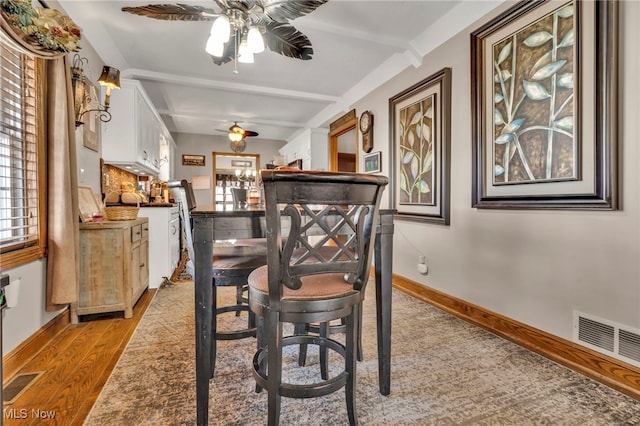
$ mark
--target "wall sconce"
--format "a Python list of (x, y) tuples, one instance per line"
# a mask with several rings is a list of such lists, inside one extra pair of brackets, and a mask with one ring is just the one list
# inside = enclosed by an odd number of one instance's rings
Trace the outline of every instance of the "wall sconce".
[[(111, 120), (111, 114), (109, 111), (111, 89), (120, 89), (120, 71), (116, 68), (108, 66), (104, 66), (100, 77), (98, 80), (99, 85), (106, 87), (105, 101), (103, 106), (99, 105), (99, 95), (96, 93), (95, 86), (88, 84), (83, 72), (83, 65), (89, 61), (85, 58), (81, 58), (78, 54), (75, 53), (71, 69), (72, 75), (72, 88), (74, 99), (75, 127), (77, 127), (83, 124), (82, 117), (85, 113), (92, 111), (99, 112), (100, 121), (107, 122)], [(91, 102), (98, 102), (97, 107), (91, 108)]]

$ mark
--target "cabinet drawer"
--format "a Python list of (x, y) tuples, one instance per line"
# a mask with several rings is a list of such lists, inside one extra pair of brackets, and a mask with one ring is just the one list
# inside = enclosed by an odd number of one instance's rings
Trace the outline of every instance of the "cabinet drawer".
[(142, 224), (138, 224), (140, 225), (136, 225), (131, 228), (131, 242), (133, 243), (141, 240), (142, 234)]
[(149, 226), (148, 222), (141, 224), (142, 228), (142, 232), (141, 235), (143, 240), (148, 240), (149, 228)]

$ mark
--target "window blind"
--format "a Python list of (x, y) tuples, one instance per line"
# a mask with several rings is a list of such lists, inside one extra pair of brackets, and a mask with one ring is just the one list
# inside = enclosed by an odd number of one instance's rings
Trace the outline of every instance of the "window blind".
[(27, 55), (21, 53), (0, 41), (0, 254), (36, 244), (38, 240), (38, 165), (36, 79), (35, 60)]

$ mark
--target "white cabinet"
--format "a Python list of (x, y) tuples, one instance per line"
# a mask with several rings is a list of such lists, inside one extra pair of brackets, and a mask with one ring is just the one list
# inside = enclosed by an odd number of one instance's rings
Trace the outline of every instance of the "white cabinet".
[(174, 163), (175, 149), (175, 143), (169, 132), (166, 130), (160, 134), (160, 161), (159, 174), (158, 176), (161, 181), (168, 181), (173, 180), (175, 167)]
[(163, 283), (163, 277), (170, 278), (177, 266), (180, 258), (180, 231), (178, 207), (141, 207), (139, 213), (139, 217), (147, 217), (149, 224), (149, 288), (157, 288)]
[(102, 125), (102, 156), (105, 162), (125, 169), (139, 175), (144, 174), (156, 175), (159, 173), (160, 159), (159, 151), (161, 134), (167, 130), (158, 115), (139, 81), (121, 79), (121, 89), (112, 93), (110, 111), (112, 115), (112, 120)]

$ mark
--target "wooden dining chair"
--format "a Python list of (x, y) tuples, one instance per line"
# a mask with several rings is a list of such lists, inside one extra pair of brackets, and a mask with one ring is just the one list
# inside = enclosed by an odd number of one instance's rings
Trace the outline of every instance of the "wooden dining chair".
[[(211, 274), (213, 289), (213, 298), (212, 302), (215, 314), (212, 319), (212, 344), (211, 377), (213, 377), (216, 359), (216, 340), (232, 340), (256, 336), (255, 316), (248, 306), (247, 280), (250, 273), (258, 267), (266, 264), (266, 246), (264, 238), (253, 240), (238, 240), (222, 241), (214, 243), (214, 254), (212, 259)], [(195, 198), (190, 183), (185, 180), (168, 182), (168, 186), (171, 190), (175, 199), (180, 205), (179, 211), (184, 230), (185, 242), (189, 258), (185, 267), (186, 272), (194, 276), (194, 267), (193, 262), (195, 258), (190, 217), (190, 212), (195, 206)], [(248, 312), (247, 327), (236, 330), (219, 330), (217, 326), (217, 316), (229, 312)], [(236, 300), (234, 305), (218, 306), (216, 289), (221, 286), (236, 286)]]
[[(258, 332), (258, 347), (253, 359), (253, 372), (259, 389), (266, 389), (268, 396), (268, 425), (278, 425), (282, 397), (299, 398), (319, 397), (336, 391), (344, 387), (349, 421), (352, 425), (357, 423), (355, 403), (356, 369), (357, 321), (369, 273), (380, 199), (388, 180), (385, 176), (319, 171), (261, 170), (265, 199), (267, 247), (267, 264), (253, 271), (249, 277), (249, 306), (257, 316)], [(325, 379), (320, 378), (313, 383), (287, 383), (282, 381), (282, 349), (289, 345), (316, 345), (338, 354), (344, 359), (344, 371)], [(295, 334), (283, 338), (283, 323), (303, 324), (316, 323), (322, 324), (345, 318), (345, 345), (327, 335)], [(331, 254), (327, 256), (327, 246), (332, 246)]]

